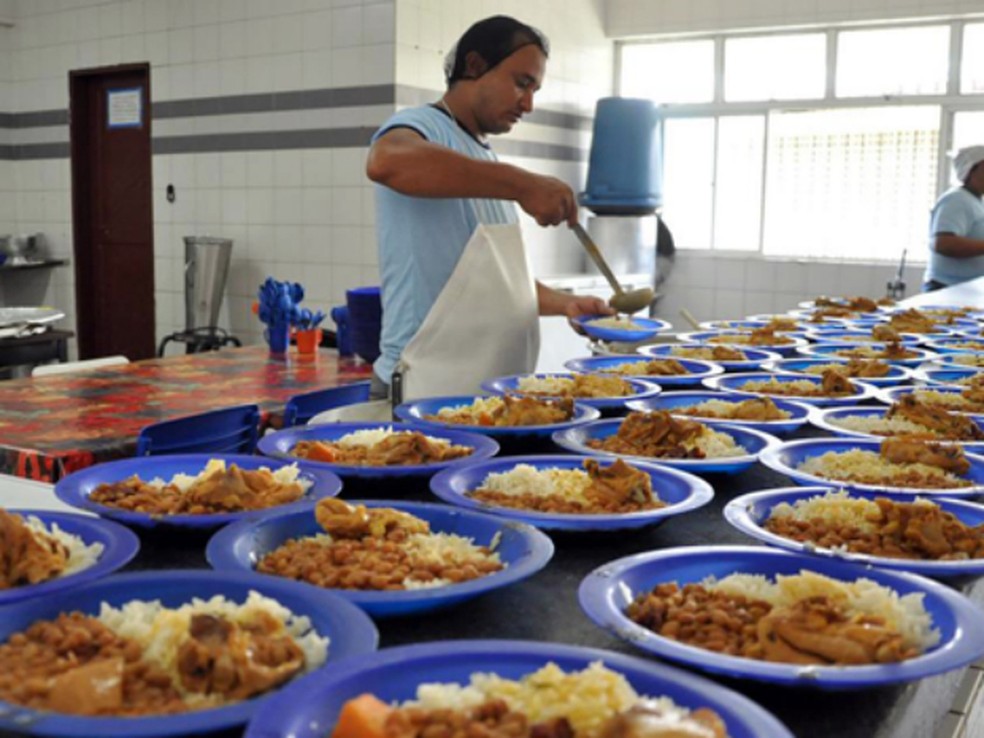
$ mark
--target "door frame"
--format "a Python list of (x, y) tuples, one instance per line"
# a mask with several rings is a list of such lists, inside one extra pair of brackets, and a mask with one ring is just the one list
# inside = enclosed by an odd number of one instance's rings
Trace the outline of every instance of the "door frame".
[[(83, 317), (93, 314), (86, 285), (92, 285), (94, 273), (90, 225), (92, 194), (88, 184), (88, 175), (82, 163), (89, 160), (90, 148), (87, 127), (90, 113), (87, 92), (88, 79), (101, 75), (132, 72), (145, 72), (147, 108), (144, 114), (144, 120), (151, 145), (151, 182), (153, 182), (153, 164), (151, 98), (151, 67), (149, 61), (89, 68), (69, 71), (69, 104), (70, 172), (75, 290), (76, 329), (79, 358), (84, 358), (91, 347), (97, 327)], [(151, 196), (151, 247), (153, 250), (153, 196)]]

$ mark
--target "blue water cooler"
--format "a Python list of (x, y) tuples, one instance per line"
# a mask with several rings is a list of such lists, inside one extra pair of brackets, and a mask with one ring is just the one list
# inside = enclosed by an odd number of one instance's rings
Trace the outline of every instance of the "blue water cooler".
[[(645, 280), (651, 287), (657, 280), (656, 253), (659, 211), (662, 205), (662, 125), (656, 106), (651, 100), (615, 97), (601, 98), (596, 105), (586, 189), (579, 195), (579, 202), (594, 214), (587, 219), (587, 229), (617, 275), (635, 278), (633, 285)], [(586, 258), (584, 271), (597, 274), (596, 267)]]

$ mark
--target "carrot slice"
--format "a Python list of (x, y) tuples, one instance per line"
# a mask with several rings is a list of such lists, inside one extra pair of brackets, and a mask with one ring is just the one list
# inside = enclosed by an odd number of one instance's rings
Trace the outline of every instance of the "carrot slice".
[(385, 738), (385, 723), (392, 709), (389, 705), (371, 694), (365, 693), (346, 702), (341, 709), (337, 723), (332, 733), (332, 738)]
[(336, 459), (336, 453), (332, 448), (319, 442), (315, 442), (308, 450), (307, 458), (311, 460), (326, 462), (334, 462)]

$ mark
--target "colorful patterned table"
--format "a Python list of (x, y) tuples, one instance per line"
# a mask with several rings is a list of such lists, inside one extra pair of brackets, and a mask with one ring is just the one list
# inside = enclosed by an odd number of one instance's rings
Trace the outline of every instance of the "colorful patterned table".
[(339, 358), (333, 350), (321, 349), (315, 357), (302, 357), (293, 352), (281, 357), (272, 356), (264, 345), (156, 359), (72, 374), (0, 382), (0, 472), (52, 483), (74, 471), (106, 460), (133, 455), (138, 434), (142, 427), (159, 421), (241, 404), (256, 403), (261, 409), (263, 426), (278, 426), (287, 400), (293, 395), (369, 379), (370, 366)]

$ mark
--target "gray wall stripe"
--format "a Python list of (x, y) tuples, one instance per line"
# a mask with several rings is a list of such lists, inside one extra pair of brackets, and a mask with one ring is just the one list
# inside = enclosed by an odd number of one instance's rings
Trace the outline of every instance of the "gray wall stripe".
[(0, 158), (7, 158), (13, 160), (47, 159), (56, 158), (68, 158), (70, 154), (70, 146), (68, 142), (60, 143), (46, 143), (17, 145), (8, 147), (10, 150), (10, 155), (5, 157), (0, 156)]
[(313, 148), (347, 148), (368, 146), (371, 137), (376, 129), (372, 127), (356, 127), (350, 128), (273, 132), (238, 133), (194, 136), (182, 136), (153, 138), (152, 149), (154, 154), (194, 153)]

